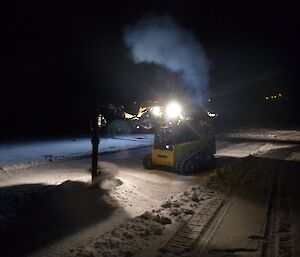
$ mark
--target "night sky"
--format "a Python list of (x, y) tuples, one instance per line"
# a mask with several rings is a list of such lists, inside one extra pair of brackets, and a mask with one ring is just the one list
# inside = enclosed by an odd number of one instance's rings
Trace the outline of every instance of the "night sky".
[[(124, 45), (123, 32), (125, 27), (148, 15), (169, 15), (180, 24), (194, 33), (204, 49), (210, 62), (210, 78), (208, 90), (216, 110), (229, 120), (242, 117), (255, 122), (261, 121), (277, 108), (281, 118), (279, 122), (295, 124), (300, 121), (296, 111), (299, 100), (299, 27), (298, 8), (284, 0), (280, 3), (256, 1), (242, 1), (238, 4), (225, 1), (167, 1), (79, 1), (62, 2), (48, 1), (7, 1), (1, 4), (1, 28), (1, 87), (0, 110), (1, 138), (9, 139), (28, 136), (68, 135), (89, 133), (89, 119), (97, 103), (110, 102), (124, 105), (128, 110), (133, 110), (132, 102), (154, 99), (156, 95), (167, 91), (168, 85), (177, 80), (177, 75), (153, 64), (135, 64), (130, 57), (129, 51)], [(264, 97), (281, 91), (287, 97), (280, 103), (272, 104), (264, 102)]]

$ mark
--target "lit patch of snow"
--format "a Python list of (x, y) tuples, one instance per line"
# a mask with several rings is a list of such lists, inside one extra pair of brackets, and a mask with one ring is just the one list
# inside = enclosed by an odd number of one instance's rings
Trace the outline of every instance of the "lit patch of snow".
[(274, 144), (268, 143), (264, 145), (254, 152), (251, 154), (256, 155), (263, 155), (267, 153), (272, 150), (276, 150), (284, 148), (289, 148), (292, 146), (289, 144)]
[(161, 246), (167, 241), (169, 237), (173, 235), (175, 231), (191, 218), (193, 214), (201, 208), (205, 208), (207, 203), (216, 197), (223, 197), (227, 194), (230, 194), (235, 186), (239, 183), (244, 172), (248, 167), (249, 157), (246, 159), (239, 160), (232, 164), (226, 166), (222, 168), (222, 178), (220, 178), (214, 173), (206, 183), (205, 185), (194, 185), (189, 187), (183, 192), (174, 194), (164, 202), (161, 202), (159, 207), (130, 219), (115, 227), (111, 230), (92, 239), (88, 242), (71, 249), (69, 256), (112, 256), (116, 257), (127, 256), (155, 256), (151, 249), (156, 242)]
[(222, 148), (217, 151), (216, 157), (220, 156), (224, 156), (233, 157), (242, 158), (254, 153), (258, 148), (262, 144), (251, 144), (247, 143), (231, 144), (227, 144), (229, 143), (222, 145)]
[[(18, 143), (7, 143), (0, 145), (0, 165), (1, 169), (16, 168), (25, 168), (39, 164), (42, 162), (52, 161), (92, 154), (91, 153), (92, 146), (91, 143), (91, 138), (87, 137), (83, 138), (55, 140), (48, 140)], [(154, 136), (150, 134), (143, 134), (139, 135), (122, 136), (115, 138), (100, 138), (99, 151), (100, 153), (119, 150), (152, 145)]]
[(291, 161), (298, 161), (299, 163), (300, 159), (300, 150), (298, 147), (298, 149), (291, 153), (290, 154), (286, 159), (286, 160)]
[(279, 129), (275, 130), (263, 129), (249, 129), (245, 130), (246, 129), (242, 130), (232, 131), (231, 132), (220, 134), (224, 136), (235, 138), (256, 139), (274, 140), (281, 141), (281, 140), (288, 141), (299, 141), (300, 143), (300, 131), (298, 130), (283, 130)]
[(245, 157), (249, 155), (259, 155), (264, 154), (272, 150), (276, 150), (282, 148), (288, 148), (293, 147), (299, 142), (300, 144), (300, 132), (293, 130), (280, 130), (258, 129), (250, 129), (244, 130), (243, 129), (239, 130), (231, 131), (217, 135), (217, 152), (216, 156), (224, 156), (241, 158)]
[(106, 233), (98, 238), (97, 241), (92, 244), (84, 245), (79, 246), (77, 249), (71, 249), (71, 256), (131, 256), (141, 250), (143, 246), (147, 244), (150, 240), (158, 236), (162, 235), (165, 223), (165, 222), (169, 223), (172, 221), (166, 217), (162, 217), (158, 215), (155, 215), (149, 212), (145, 212), (145, 213), (130, 220), (122, 224), (111, 231)]

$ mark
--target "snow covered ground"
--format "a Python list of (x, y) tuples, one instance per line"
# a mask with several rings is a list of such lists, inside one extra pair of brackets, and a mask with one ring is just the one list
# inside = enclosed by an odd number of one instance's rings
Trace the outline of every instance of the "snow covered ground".
[[(258, 256), (260, 244), (274, 236), (282, 238), (293, 235), (293, 240), (288, 239), (282, 249), (288, 254), (277, 256), (299, 256), (300, 248), (295, 247), (300, 237), (298, 186), (299, 177), (298, 172), (290, 172), (299, 170), (300, 152), (298, 145), (300, 138), (298, 131), (249, 130), (235, 131), (217, 136), (217, 170), (203, 171), (186, 177), (164, 170), (143, 170), (141, 159), (150, 151), (150, 147), (133, 150), (127, 150), (99, 156), (103, 174), (96, 184), (90, 184), (90, 158), (79, 158), (57, 162), (46, 161), (42, 166), (0, 172), (0, 239), (3, 245), (0, 251), (0, 256), (29, 256), (34, 257), (75, 256), (79, 257), (90, 256), (176, 256), (189, 256), (182, 247), (201, 246), (205, 245), (207, 256)], [(263, 231), (260, 225), (265, 224), (273, 178), (280, 172), (292, 181), (283, 181), (283, 185), (290, 190), (291, 197), (283, 195), (280, 201), (294, 207), (280, 206), (276, 201), (272, 204), (279, 207), (276, 213), (284, 213), (289, 219), (284, 220), (277, 215), (279, 220), (274, 223), (287, 222), (286, 229), (280, 235), (274, 227), (275, 235), (261, 235), (256, 231)], [(150, 135), (133, 138), (123, 138), (112, 142), (134, 141), (142, 146), (147, 143), (142, 141), (153, 140)], [(199, 233), (210, 233), (203, 241), (199, 240)], [(232, 194), (242, 182), (243, 186), (239, 192)], [(288, 244), (295, 246), (292, 255)], [(245, 173), (249, 174), (244, 181), (243, 177)], [(86, 143), (90, 145), (89, 138)]]
[[(41, 163), (41, 162), (58, 160), (92, 154), (91, 153), (92, 146), (90, 137), (86, 137), (82, 138), (58, 139), (31, 141), (17, 143), (10, 143), (0, 144), (0, 169), (7, 169), (24, 168)], [(145, 146), (152, 145), (154, 136), (150, 134), (134, 134), (136, 135), (121, 136), (113, 138), (101, 138), (99, 148), (100, 153)]]
[(253, 139), (258, 141), (260, 140), (267, 141), (269, 140), (277, 142), (283, 141), (290, 142), (299, 142), (300, 136), (300, 130), (294, 130), (270, 129), (259, 128), (255, 129), (246, 129), (234, 130), (220, 134), (219, 137), (239, 138), (248, 139)]

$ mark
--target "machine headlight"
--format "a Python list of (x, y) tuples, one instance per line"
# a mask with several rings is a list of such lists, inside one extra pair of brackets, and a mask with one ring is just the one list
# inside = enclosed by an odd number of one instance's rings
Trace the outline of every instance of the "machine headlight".
[(166, 113), (167, 117), (172, 119), (179, 118), (181, 116), (182, 112), (182, 107), (176, 102), (173, 102), (169, 103), (166, 107)]
[(151, 108), (151, 113), (155, 116), (161, 116), (162, 112), (161, 107), (159, 106), (155, 106)]

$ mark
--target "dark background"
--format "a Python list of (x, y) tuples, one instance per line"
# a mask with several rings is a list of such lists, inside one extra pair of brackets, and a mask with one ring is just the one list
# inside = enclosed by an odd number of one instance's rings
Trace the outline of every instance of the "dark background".
[[(168, 14), (195, 34), (201, 43), (211, 64), (209, 89), (213, 107), (219, 114), (220, 125), (242, 125), (261, 126), (268, 125), (286, 127), (299, 125), (299, 115), (297, 111), (299, 100), (299, 23), (297, 7), (286, 1), (271, 3), (259, 1), (242, 1), (238, 4), (225, 1), (189, 1), (185, 0), (145, 1), (119, 1), (113, 0), (92, 2), (86, 1), (59, 2), (51, 1), (10, 1), (2, 2), (1, 13), (2, 24), (1, 35), (1, 69), (0, 126), (1, 138), (9, 139), (24, 137), (30, 137), (89, 133), (89, 118), (98, 103), (110, 101), (117, 104), (122, 104), (132, 112), (135, 108), (132, 104), (134, 100), (140, 101), (154, 98), (157, 93), (165, 91), (165, 84), (177, 79), (175, 75), (154, 65), (145, 64), (137, 65), (133, 63), (123, 42), (122, 33), (124, 27), (149, 14), (160, 15)], [(279, 101), (265, 101), (265, 97), (280, 92), (285, 96)]]

